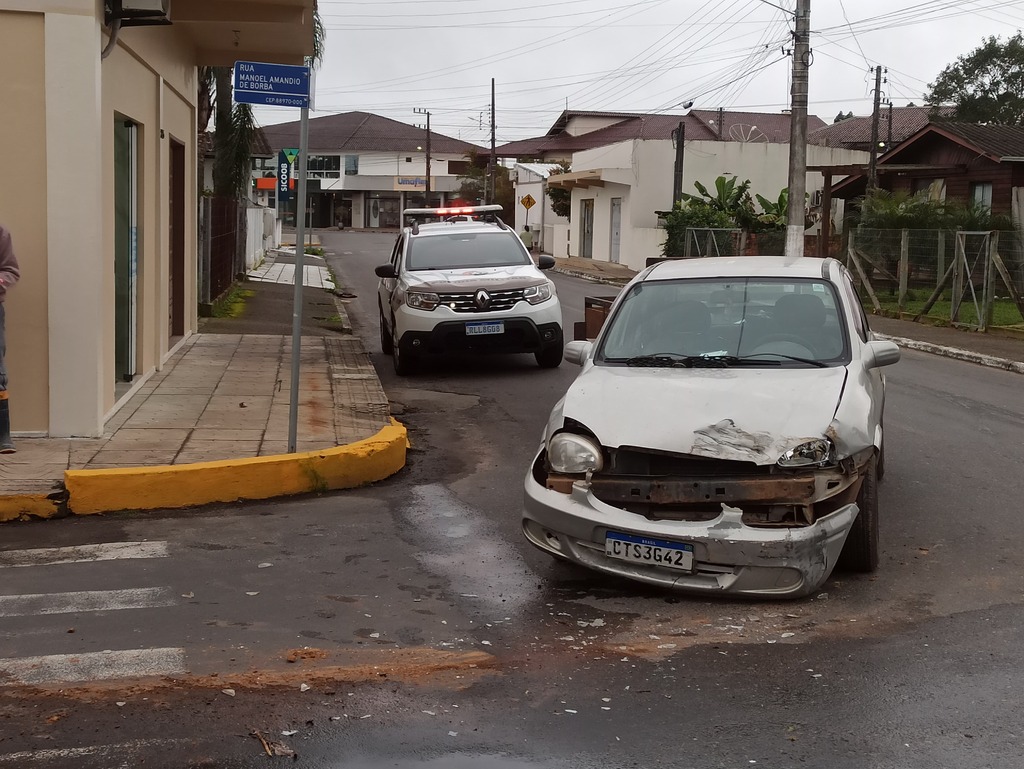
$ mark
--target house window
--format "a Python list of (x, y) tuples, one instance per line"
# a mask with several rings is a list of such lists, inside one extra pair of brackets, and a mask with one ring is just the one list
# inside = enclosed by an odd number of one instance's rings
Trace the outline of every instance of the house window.
[(307, 178), (339, 178), (341, 174), (341, 157), (338, 155), (310, 155), (307, 160)]
[(345, 175), (358, 175), (359, 169), (359, 155), (345, 155)]
[(973, 202), (982, 206), (989, 210), (992, 208), (992, 183), (988, 182), (980, 182), (970, 184), (970, 197)]

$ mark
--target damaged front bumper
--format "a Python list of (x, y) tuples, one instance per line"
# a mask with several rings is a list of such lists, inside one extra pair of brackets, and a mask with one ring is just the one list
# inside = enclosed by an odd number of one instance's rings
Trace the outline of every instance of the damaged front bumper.
[[(568, 493), (552, 490), (539, 483), (532, 471), (527, 473), (523, 528), (525, 536), (535, 546), (555, 556), (597, 570), (661, 586), (697, 593), (720, 593), (768, 597), (798, 597), (813, 592), (823, 584), (834, 567), (859, 510), (855, 503), (844, 504), (807, 526), (757, 527), (744, 524), (740, 508), (723, 505), (721, 514), (709, 521), (651, 520), (600, 501), (585, 480), (574, 482)], [(628, 562), (605, 554), (605, 542), (609, 532), (658, 539), (693, 547), (693, 570), (683, 571), (656, 564)]]

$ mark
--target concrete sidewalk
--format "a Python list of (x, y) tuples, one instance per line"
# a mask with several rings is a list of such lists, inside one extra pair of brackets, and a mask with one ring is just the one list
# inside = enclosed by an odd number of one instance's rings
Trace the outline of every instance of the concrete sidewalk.
[(404, 429), (391, 421), (387, 399), (359, 338), (351, 334), (347, 316), (323, 259), (306, 258), (296, 454), (287, 454), (291, 368), (291, 336), (294, 260), (283, 252), (254, 271), (241, 289), (235, 317), (200, 319), (200, 333), (184, 340), (168, 361), (121, 406), (107, 424), (102, 439), (16, 438), (18, 452), (0, 459), (0, 520), (204, 504), (352, 487), (384, 478), (403, 467), (406, 444)]
[[(404, 466), (407, 441), (404, 428), (391, 419), (387, 399), (360, 339), (352, 334), (345, 307), (323, 259), (308, 256), (305, 264), (298, 437), (298, 453), (287, 454), (294, 256), (282, 251), (255, 270), (241, 288), (233, 316), (201, 319), (200, 333), (184, 340), (162, 368), (138, 388), (109, 420), (103, 437), (94, 439), (17, 438), (18, 453), (0, 458), (0, 520), (187, 506), (348, 488), (386, 478)], [(873, 329), (907, 347), (1024, 374), (1024, 339), (976, 333), (872, 316)], [(578, 258), (556, 259), (556, 271), (612, 285), (622, 285), (636, 273), (623, 266)]]

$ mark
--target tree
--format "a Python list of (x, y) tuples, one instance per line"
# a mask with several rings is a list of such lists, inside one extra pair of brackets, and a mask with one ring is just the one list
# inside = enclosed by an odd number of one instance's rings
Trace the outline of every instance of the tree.
[(998, 37), (990, 36), (976, 49), (945, 68), (930, 86), (924, 101), (933, 108), (951, 104), (954, 109), (953, 119), (965, 122), (1019, 125), (1024, 121), (1024, 36), (1020, 31), (1005, 41)]
[[(469, 162), (466, 171), (457, 178), (459, 185), (457, 195), (460, 200), (471, 205), (483, 204), (485, 196), (485, 190), (488, 185), (489, 168), (478, 160), (480, 153), (471, 151), (466, 157)], [(495, 188), (492, 198), (492, 202), (502, 206), (504, 218), (513, 217), (515, 208), (514, 191), (509, 170), (499, 164), (494, 169)]]
[[(552, 210), (555, 215), (563, 217), (567, 219), (571, 219), (571, 190), (566, 188), (556, 187), (546, 187), (546, 193), (551, 203)], [(551, 174), (563, 174), (571, 172), (571, 164), (567, 161), (562, 161), (552, 170)]]

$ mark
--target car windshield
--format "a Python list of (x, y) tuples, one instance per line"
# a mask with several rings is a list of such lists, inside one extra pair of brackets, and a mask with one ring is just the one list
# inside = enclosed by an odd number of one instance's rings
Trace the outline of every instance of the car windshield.
[(657, 367), (689, 367), (713, 364), (731, 366), (797, 367), (845, 364), (849, 359), (846, 327), (832, 283), (815, 279), (731, 278), (641, 282), (631, 287), (609, 321), (595, 360), (614, 365)]
[(446, 233), (412, 238), (408, 249), (407, 266), (409, 270), (426, 270), (505, 266), (530, 264), (531, 260), (515, 233), (501, 231), (477, 233)]

